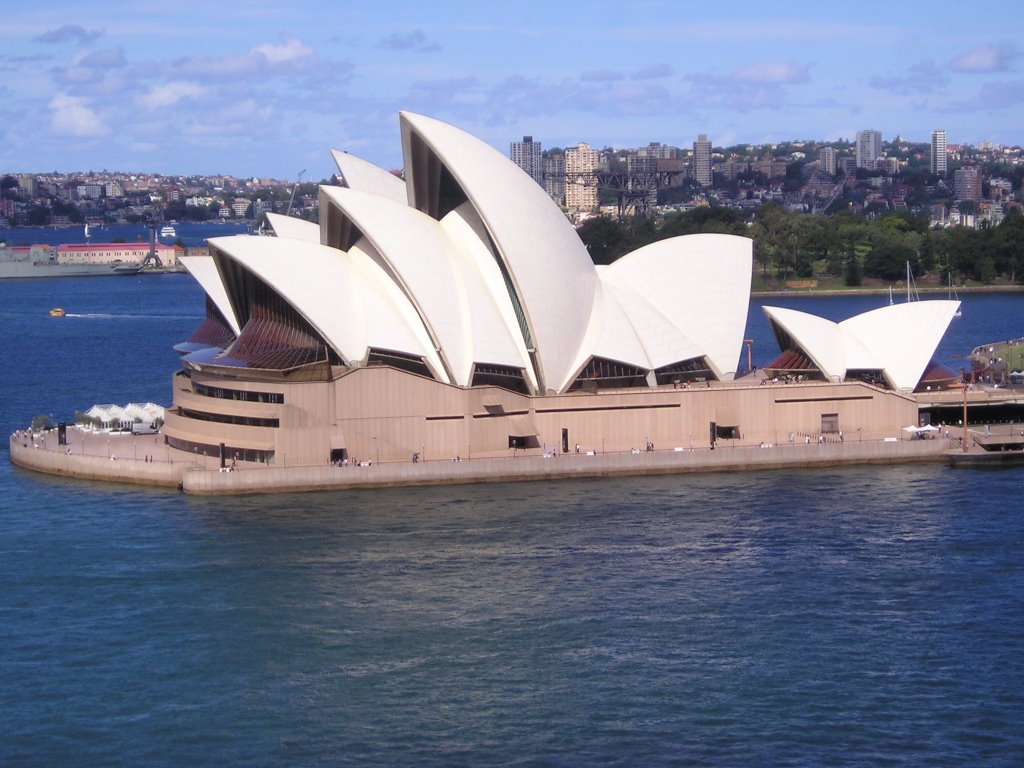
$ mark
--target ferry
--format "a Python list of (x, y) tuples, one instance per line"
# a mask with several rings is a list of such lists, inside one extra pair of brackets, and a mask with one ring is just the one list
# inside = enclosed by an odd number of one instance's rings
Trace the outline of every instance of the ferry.
[(48, 313), (50, 317), (65, 317), (67, 312), (60, 307), (56, 307), (51, 309), (50, 309)]
[(160, 238), (172, 238), (176, 237), (176, 231), (174, 227), (170, 225), (166, 225), (161, 228), (160, 233)]

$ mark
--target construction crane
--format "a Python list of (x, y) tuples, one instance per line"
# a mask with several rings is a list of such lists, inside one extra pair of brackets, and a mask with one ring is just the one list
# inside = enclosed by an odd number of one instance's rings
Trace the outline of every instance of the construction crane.
[(303, 169), (298, 174), (296, 183), (293, 187), (290, 198), (287, 210), (285, 215), (290, 215), (290, 213), (294, 199), (297, 188), (301, 182), (301, 179), (307, 170)]

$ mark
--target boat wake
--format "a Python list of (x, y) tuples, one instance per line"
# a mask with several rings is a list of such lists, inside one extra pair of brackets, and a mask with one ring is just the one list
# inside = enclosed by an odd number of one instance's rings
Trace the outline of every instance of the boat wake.
[(197, 315), (158, 315), (99, 313), (73, 313), (67, 312), (64, 317), (70, 318), (93, 319), (118, 319), (141, 320), (202, 320), (202, 317)]

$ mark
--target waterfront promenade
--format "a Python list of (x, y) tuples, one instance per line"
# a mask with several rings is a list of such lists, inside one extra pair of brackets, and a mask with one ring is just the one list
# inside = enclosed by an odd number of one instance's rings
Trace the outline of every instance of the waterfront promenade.
[(723, 471), (734, 471), (943, 460), (953, 441), (941, 438), (926, 440), (899, 438), (748, 445), (733, 445), (728, 441), (720, 441), (718, 448), (669, 448), (650, 451), (537, 455), (516, 454), (505, 457), (374, 463), (363, 466), (270, 466), (242, 463), (233, 471), (220, 470), (216, 457), (192, 456), (165, 446), (160, 435), (103, 435), (70, 428), (66, 445), (58, 445), (55, 431), (34, 435), (25, 429), (10, 435), (10, 461), (19, 466), (52, 475), (177, 488), (187, 493), (213, 495), (519, 481)]

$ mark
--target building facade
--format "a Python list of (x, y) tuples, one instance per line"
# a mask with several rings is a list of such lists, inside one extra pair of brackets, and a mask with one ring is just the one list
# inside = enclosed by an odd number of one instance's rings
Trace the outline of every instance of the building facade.
[(532, 136), (524, 136), (522, 142), (510, 142), (510, 158), (514, 164), (521, 168), (539, 184), (544, 185), (542, 150), (541, 143), (534, 141)]
[(565, 155), (561, 153), (549, 153), (543, 160), (544, 187), (549, 196), (560, 205), (565, 205), (565, 174), (566, 170)]
[(596, 209), (599, 201), (596, 177), (594, 175), (600, 166), (600, 152), (581, 142), (575, 147), (565, 149), (565, 204), (569, 209), (588, 210)]
[(965, 200), (976, 202), (980, 202), (982, 198), (982, 179), (981, 174), (977, 168), (973, 167), (965, 167), (956, 170), (954, 173), (954, 190), (955, 196), (958, 201)]
[(882, 155), (882, 143), (881, 132), (874, 130), (865, 130), (857, 132), (856, 137), (856, 162), (857, 168), (872, 169), (875, 167), (875, 160)]
[(706, 187), (712, 185), (712, 172), (711, 153), (712, 147), (711, 143), (707, 138), (706, 134), (699, 134), (697, 139), (693, 145), (693, 177), (700, 185)]
[(932, 132), (930, 150), (930, 170), (932, 174), (945, 176), (947, 172), (947, 156), (946, 143), (947, 145), (946, 131), (942, 129), (937, 129)]
[(837, 171), (837, 154), (835, 148), (827, 146), (819, 149), (818, 158), (821, 170), (825, 173), (831, 176), (835, 175)]

